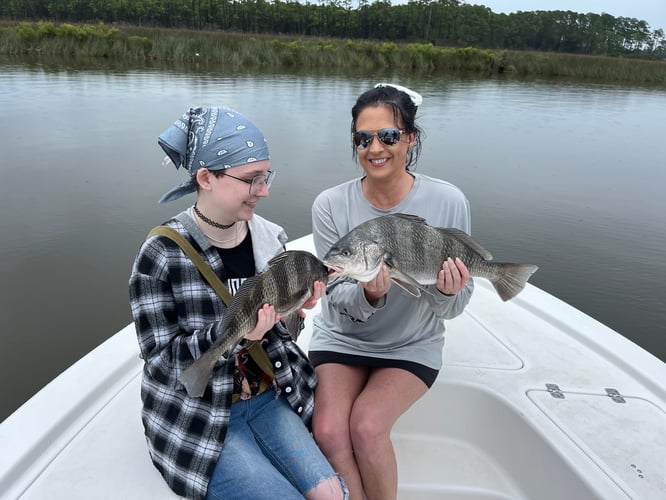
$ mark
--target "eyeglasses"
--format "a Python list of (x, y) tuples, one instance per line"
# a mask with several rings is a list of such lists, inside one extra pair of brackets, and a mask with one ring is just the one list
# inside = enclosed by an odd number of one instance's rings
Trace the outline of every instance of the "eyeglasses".
[(250, 185), (249, 190), (249, 194), (253, 195), (257, 195), (261, 190), (265, 188), (269, 188), (275, 176), (274, 177), (275, 171), (269, 170), (264, 174), (257, 175), (249, 179), (245, 179), (241, 178), (222, 172), (222, 175), (235, 179)]
[(384, 145), (391, 146), (397, 144), (400, 140), (401, 135), (405, 133), (405, 130), (401, 130), (396, 128), (383, 128), (377, 131), (360, 130), (353, 133), (353, 141), (358, 149), (365, 149), (371, 144), (375, 135)]

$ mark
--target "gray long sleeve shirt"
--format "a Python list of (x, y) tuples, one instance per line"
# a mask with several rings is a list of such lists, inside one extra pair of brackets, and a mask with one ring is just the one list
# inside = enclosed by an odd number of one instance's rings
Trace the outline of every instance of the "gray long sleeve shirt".
[[(356, 283), (342, 283), (332, 288), (322, 300), (322, 312), (314, 318), (314, 328), (309, 347), (311, 351), (323, 350), (390, 359), (399, 359), (419, 363), (434, 369), (441, 369), (444, 338), (444, 320), (458, 316), (470, 300), (473, 289), (471, 278), (464, 290), (451, 297), (442, 294), (430, 284), (432, 294), (424, 293), (418, 299), (394, 284), (382, 304), (377, 308), (367, 302), (362, 288)], [(380, 210), (369, 203), (362, 191), (360, 178), (342, 184), (324, 191), (315, 200), (312, 211), (313, 236), (317, 253), (320, 259), (336, 241), (360, 223), (370, 219), (391, 213), (407, 213), (421, 216), (431, 225), (439, 227), (456, 227), (470, 234), (471, 230), (469, 202), (458, 188), (447, 182), (419, 174), (412, 174), (416, 178), (412, 189), (406, 198), (390, 210)]]

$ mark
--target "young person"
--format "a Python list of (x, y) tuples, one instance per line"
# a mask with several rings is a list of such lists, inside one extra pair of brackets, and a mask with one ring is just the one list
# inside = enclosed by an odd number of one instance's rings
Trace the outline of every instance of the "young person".
[[(331, 288), (322, 301), (322, 313), (315, 317), (309, 354), (320, 382), (316, 390), (313, 429), (315, 438), (333, 466), (345, 479), (352, 500), (372, 499), (391, 500), (397, 497), (397, 463), (389, 434), (395, 422), (434, 383), (442, 364), (444, 320), (459, 315), (471, 297), (473, 284), (465, 265), (459, 259), (443, 261), (436, 285), (430, 285), (431, 292), (415, 298), (397, 286), (392, 286), (386, 267), (369, 283), (342, 282)], [(468, 201), (461, 191), (450, 183), (413, 172), (421, 147), (421, 132), (414, 119), (422, 96), (402, 87), (381, 84), (361, 94), (352, 109), (352, 154), (363, 169), (364, 176), (323, 191), (315, 200), (312, 211), (313, 233), (317, 253), (321, 258), (338, 239), (363, 221), (391, 213), (418, 214), (433, 226), (458, 228), (470, 233), (470, 210)]]
[[(269, 303), (257, 311), (257, 325), (233, 352), (220, 359), (201, 399), (189, 397), (177, 377), (216, 341), (227, 306), (176, 243), (163, 236), (152, 236), (141, 245), (130, 276), (130, 301), (144, 367), (141, 391), (143, 424), (151, 459), (175, 494), (191, 498), (228, 499), (341, 499), (347, 490), (311, 437), (307, 426), (311, 419), (316, 378), (308, 359), (292, 340)], [(188, 193), (196, 193), (196, 204), (164, 223), (185, 237), (233, 293), (245, 279), (264, 269), (271, 258), (283, 251), (287, 236), (281, 227), (253, 213), (259, 201), (268, 196), (272, 175), (268, 146), (261, 131), (240, 113), (226, 108), (200, 107), (190, 109), (157, 139), (172, 162), (188, 171), (190, 178), (164, 195), (160, 202), (175, 200)], [(304, 308), (312, 308), (324, 292), (324, 284), (316, 281), (313, 295)]]

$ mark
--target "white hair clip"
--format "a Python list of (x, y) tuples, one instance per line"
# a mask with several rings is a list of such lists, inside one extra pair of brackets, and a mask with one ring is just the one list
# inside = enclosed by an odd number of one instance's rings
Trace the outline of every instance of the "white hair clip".
[(379, 83), (375, 85), (375, 88), (382, 87), (392, 87), (398, 90), (405, 92), (409, 96), (412, 101), (417, 107), (421, 105), (423, 101), (422, 96), (416, 92), (406, 87), (394, 84), (386, 83)]

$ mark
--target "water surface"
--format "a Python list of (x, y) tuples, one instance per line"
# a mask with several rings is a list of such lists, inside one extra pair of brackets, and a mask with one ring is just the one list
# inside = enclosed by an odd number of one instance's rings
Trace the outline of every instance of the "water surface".
[[(0, 125), (0, 229), (2, 236), (0, 267), (0, 340), (1, 420), (70, 364), (131, 321), (126, 284), (133, 258), (148, 230), (193, 203), (193, 197), (158, 206), (159, 196), (184, 179), (184, 173), (161, 167), (162, 155), (155, 138), (191, 104), (227, 105), (245, 113), (263, 129), (270, 142), (273, 166), (278, 173), (269, 198), (260, 204), (257, 212), (284, 226), (292, 239), (310, 232), (310, 206), (318, 191), (358, 175), (360, 171), (352, 162), (349, 141), (350, 109), (356, 96), (378, 80), (375, 76), (246, 73), (156, 68), (77, 67), (63, 63), (49, 64), (0, 61), (0, 104), (5, 116)], [(421, 125), (427, 132), (418, 171), (449, 180), (460, 187), (472, 202), (473, 235), (499, 259), (532, 262), (541, 267), (530, 281), (596, 318), (666, 361), (665, 249), (666, 219), (663, 119), (666, 114), (666, 89), (554, 81), (526, 81), (507, 78), (421, 77), (382, 76), (422, 92)]]

